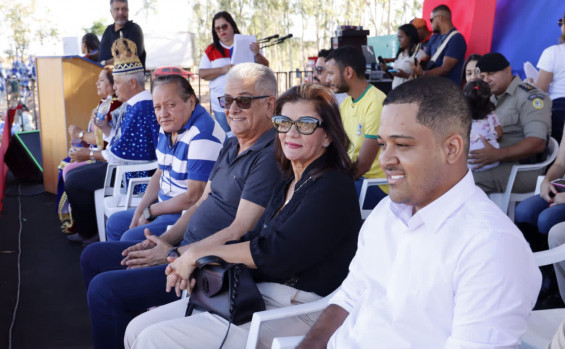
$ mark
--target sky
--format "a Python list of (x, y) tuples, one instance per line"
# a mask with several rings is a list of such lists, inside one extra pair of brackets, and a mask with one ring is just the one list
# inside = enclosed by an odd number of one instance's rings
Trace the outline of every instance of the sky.
[[(60, 37), (81, 37), (84, 33), (83, 27), (91, 27), (94, 21), (99, 20), (106, 24), (114, 23), (110, 12), (109, 0), (36, 0), (36, 16), (52, 22), (58, 30)], [(191, 11), (188, 0), (159, 0), (157, 4), (157, 13), (152, 15), (147, 22), (142, 14), (137, 14), (142, 7), (143, 0), (129, 0), (129, 18), (140, 25), (144, 31), (156, 34), (184, 32), (188, 31), (188, 21)], [(63, 55), (63, 46), (61, 41), (50, 40), (42, 45), (35, 43), (30, 46), (30, 52), (39, 55)], [(9, 42), (6, 31), (2, 30), (0, 34), (0, 55), (4, 55), (4, 51), (8, 48)], [(12, 0), (17, 2), (27, 0)]]

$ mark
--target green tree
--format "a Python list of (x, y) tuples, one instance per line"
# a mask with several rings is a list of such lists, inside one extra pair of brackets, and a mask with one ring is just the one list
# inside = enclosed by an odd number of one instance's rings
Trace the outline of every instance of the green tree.
[(106, 28), (106, 26), (104, 23), (104, 19), (98, 19), (93, 22), (91, 27), (89, 28), (85, 27), (81, 28), (83, 29), (85, 33), (93, 33), (98, 36), (102, 36)]

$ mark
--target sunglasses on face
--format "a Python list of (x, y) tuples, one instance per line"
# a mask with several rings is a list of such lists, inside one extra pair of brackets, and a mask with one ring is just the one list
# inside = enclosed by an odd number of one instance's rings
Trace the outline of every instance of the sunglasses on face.
[(228, 24), (226, 23), (222, 24), (224, 25), (217, 26), (214, 28), (216, 32), (225, 31), (228, 29)]
[(558, 25), (560, 28), (563, 24), (563, 19), (559, 19), (558, 21)]
[(321, 74), (324, 70), (325, 72), (326, 68), (321, 66), (316, 66), (315, 68), (314, 66), (315, 71), (319, 74)]
[(294, 121), (287, 117), (283, 115), (278, 115), (271, 118), (276, 132), (281, 133), (286, 133), (290, 131), (292, 125), (295, 125), (298, 132), (303, 135), (309, 135), (313, 133), (318, 127), (323, 127), (323, 122), (313, 117), (305, 116), (299, 118), (298, 120)]
[(226, 109), (230, 109), (231, 105), (235, 101), (237, 106), (241, 109), (250, 109), (253, 100), (266, 98), (271, 96), (264, 95), (262, 96), (242, 96), (234, 98), (235, 97), (226, 96), (218, 97), (219, 103), (222, 108)]

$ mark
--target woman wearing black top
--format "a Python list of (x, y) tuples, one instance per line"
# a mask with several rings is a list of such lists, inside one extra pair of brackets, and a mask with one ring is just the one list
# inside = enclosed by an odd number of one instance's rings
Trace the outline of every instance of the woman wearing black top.
[[(256, 281), (268, 309), (312, 301), (329, 294), (340, 285), (347, 274), (349, 264), (356, 250), (358, 231), (362, 222), (352, 176), (352, 166), (346, 151), (349, 141), (343, 129), (338, 107), (331, 91), (319, 85), (307, 84), (291, 88), (278, 99), (273, 124), (278, 134), (275, 155), (287, 180), (279, 188), (275, 188), (272, 198), (255, 230), (245, 235), (241, 242), (225, 245), (193, 246), (167, 267), (168, 280), (167, 289), (175, 288), (178, 294), (186, 285), (198, 258), (209, 255), (216, 255), (231, 263), (243, 263), (255, 271)], [(128, 326), (125, 338), (126, 347), (132, 346), (141, 348), (176, 347), (205, 348), (218, 346), (229, 323), (219, 316), (204, 312), (183, 318), (188, 299), (183, 299), (151, 311), (135, 318)], [(305, 333), (315, 319), (309, 315), (276, 322), (261, 332), (260, 345), (270, 348), (273, 337)], [(225, 347), (241, 348), (245, 346), (249, 324), (230, 328)]]

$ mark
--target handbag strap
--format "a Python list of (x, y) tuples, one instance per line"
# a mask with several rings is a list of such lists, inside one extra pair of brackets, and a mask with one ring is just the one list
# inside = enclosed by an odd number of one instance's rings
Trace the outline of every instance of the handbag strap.
[(224, 267), (227, 266), (228, 263), (221, 258), (217, 256), (211, 255), (207, 256), (205, 256), (200, 258), (196, 260), (195, 264), (197, 268), (201, 268), (207, 265), (207, 264), (211, 264), (215, 263), (220, 265)]
[[(233, 316), (235, 309), (235, 304), (237, 299), (239, 282), (239, 277), (241, 270), (241, 266), (237, 264), (233, 266), (232, 272), (228, 272), (229, 288), (229, 298), (230, 302), (229, 317), (229, 321), (226, 333), (219, 348), (222, 349), (228, 336), (231, 325), (233, 320)], [(219, 264), (223, 266), (227, 266), (229, 264), (221, 258), (217, 256), (206, 256), (198, 259), (195, 264), (197, 268), (202, 268), (208, 264), (215, 263)], [(194, 304), (189, 300), (185, 316), (190, 316), (194, 309)]]
[(452, 37), (456, 34), (459, 33), (457, 30), (453, 30), (447, 37), (443, 42), (441, 46), (438, 48), (433, 56), (430, 60), (435, 62), (439, 56), (443, 51)]
[(230, 308), (229, 310), (230, 316), (227, 330), (223, 340), (219, 348), (222, 349), (224, 345), (228, 335), (233, 319), (233, 315), (235, 308), (235, 304), (238, 294), (239, 276), (241, 268), (240, 265), (235, 265), (232, 273), (229, 273), (230, 287), (229, 291), (230, 295)]

